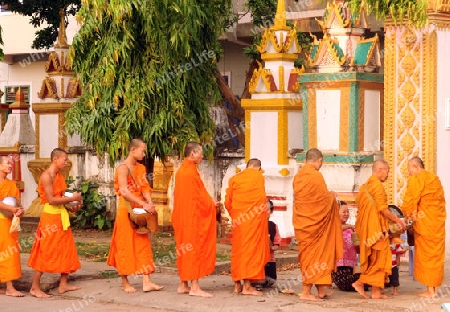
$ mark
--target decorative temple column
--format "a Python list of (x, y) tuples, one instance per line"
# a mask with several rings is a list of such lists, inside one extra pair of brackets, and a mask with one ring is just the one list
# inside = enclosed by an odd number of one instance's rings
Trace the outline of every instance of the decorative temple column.
[[(323, 38), (319, 40), (315, 37), (308, 57), (307, 72), (299, 75), (300, 91), (302, 99), (303, 125), (303, 147), (305, 151), (311, 148), (319, 148), (324, 153), (324, 164), (321, 170), (329, 188), (338, 193), (341, 200), (353, 202), (360, 185), (370, 176), (372, 163), (382, 155), (384, 92), (383, 75), (378, 73), (381, 66), (379, 40), (377, 35), (367, 39), (361, 36), (369, 26), (363, 2), (359, 14), (352, 15), (346, 5), (341, 1), (328, 2), (322, 20), (318, 22), (323, 32)], [(296, 160), (302, 165), (305, 158), (305, 153), (299, 153)]]
[(287, 26), (285, 15), (285, 5), (284, 0), (279, 0), (273, 27), (263, 28), (262, 40), (258, 48), (264, 64), (260, 64), (259, 68), (254, 71), (250, 84), (251, 99), (244, 99), (240, 102), (245, 110), (246, 139), (245, 154), (247, 162), (250, 158), (257, 158), (262, 161), (267, 195), (273, 200), (275, 208), (273, 218), (279, 227), (281, 238), (294, 236), (292, 225), (292, 206), (293, 196), (292, 184), (297, 165), (289, 157), (289, 150), (300, 150), (302, 146), (302, 112), (301, 99), (298, 94), (299, 86), (297, 80), (299, 75), (304, 69), (294, 67), (294, 62), (298, 59), (301, 48), (298, 43), (296, 26)]
[(158, 225), (164, 230), (171, 230), (172, 221), (171, 220), (171, 211), (169, 206), (169, 202), (168, 191), (171, 180), (174, 170), (174, 165), (169, 160), (164, 163), (159, 160), (155, 160), (154, 164), (153, 173), (153, 186), (152, 199), (156, 207), (158, 214)]
[(448, 154), (450, 150), (450, 93), (448, 85), (450, 78), (449, 68), (450, 16), (450, 6), (447, 1), (440, 0), (436, 1), (427, 1), (428, 21), (426, 25), (420, 29), (410, 26), (396, 26), (389, 22), (385, 23), (385, 79), (386, 83), (385, 92), (385, 158), (389, 162), (391, 170), (387, 185), (389, 200), (401, 206), (403, 196), (406, 190), (407, 181), (409, 177), (407, 167), (408, 160), (414, 156), (420, 156), (424, 162), (426, 170), (437, 173), (441, 180), (446, 191), (450, 185), (450, 175), (448, 169)]
[[(82, 145), (78, 142), (68, 145), (68, 139), (73, 140), (73, 138), (69, 138), (65, 131), (64, 125), (65, 121), (65, 113), (77, 99), (81, 92), (79, 84), (67, 62), (67, 56), (69, 48), (66, 35), (64, 18), (65, 16), (64, 10), (60, 10), (61, 21), (57, 41), (54, 46), (56, 51), (50, 53), (47, 63), (45, 65), (45, 71), (47, 75), (43, 80), (38, 96), (42, 102), (33, 104), (32, 109), (35, 114), (36, 143), (35, 150), (35, 159), (28, 162), (28, 167), (37, 183), (38, 183), (41, 173), (47, 169), (51, 163), (50, 156), (51, 151), (57, 147), (68, 150), (69, 146), (78, 145)], [(26, 216), (31, 216), (35, 217), (39, 216), (43, 208), (38, 197), (36, 198), (26, 212)], [(67, 179), (73, 163), (70, 159), (67, 166), (62, 174)]]

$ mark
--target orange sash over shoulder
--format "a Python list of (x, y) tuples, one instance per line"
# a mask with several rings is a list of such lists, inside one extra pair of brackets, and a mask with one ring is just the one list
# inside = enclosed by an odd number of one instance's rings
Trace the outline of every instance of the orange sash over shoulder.
[(328, 190), (322, 174), (311, 164), (305, 164), (299, 171), (295, 177), (293, 185), (294, 189), (294, 199), (293, 224), (299, 249), (299, 260), (304, 284), (332, 284), (331, 271), (335, 270), (337, 261), (343, 257), (343, 245), (342, 228), (339, 216), (339, 208), (334, 195)]
[(269, 260), (270, 256), (267, 221), (268, 223), (267, 200), (265, 189), (264, 178), (260, 172), (252, 168), (248, 168), (233, 177), (229, 180), (229, 186), (226, 191), (225, 205), (232, 219), (232, 239), (231, 272), (233, 281), (238, 281), (246, 279), (257, 280), (261, 280), (265, 278), (264, 267)]
[[(137, 229), (133, 228), (130, 222), (126, 205), (126, 201), (122, 196), (118, 181), (118, 173), (116, 168), (114, 182), (115, 190), (119, 200), (119, 205), (115, 221), (111, 243), (107, 261), (107, 265), (114, 266), (118, 271), (119, 275), (131, 275), (150, 274), (155, 271), (155, 265), (151, 247), (151, 243), (148, 234), (138, 234)], [(141, 164), (137, 163), (132, 173), (133, 176), (128, 175), (127, 180), (127, 191), (131, 191), (136, 196), (144, 200), (142, 193), (151, 193), (152, 190), (146, 178), (146, 168)], [(136, 203), (132, 203), (132, 207), (139, 207)]]
[(436, 175), (423, 169), (419, 174), (410, 177), (408, 183), (406, 194), (401, 209), (407, 215), (413, 214), (416, 218), (414, 225), (415, 252), (414, 263), (414, 277), (421, 283), (430, 287), (437, 287), (441, 285), (444, 277), (445, 243), (445, 226), (446, 214), (444, 192), (443, 188), (439, 179)]
[[(1, 213), (0, 218), (0, 282), (2, 283), (20, 278), (22, 274), (21, 272), (20, 249), (18, 242), (18, 232), (9, 233), (12, 218), (4, 217)], [(15, 183), (8, 179), (6, 179), (0, 183), (0, 200), (6, 197), (11, 196), (20, 200), (20, 193)]]
[(179, 276), (182, 281), (196, 280), (213, 272), (215, 268), (216, 254), (216, 208), (201, 179), (195, 163), (187, 159), (185, 159), (176, 174), (175, 178), (174, 201), (174, 206), (172, 214), (172, 220), (175, 236), (177, 252), (177, 264)]

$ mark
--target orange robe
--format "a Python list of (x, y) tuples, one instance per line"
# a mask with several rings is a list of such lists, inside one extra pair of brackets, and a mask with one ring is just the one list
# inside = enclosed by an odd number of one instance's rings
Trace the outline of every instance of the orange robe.
[[(70, 226), (64, 231), (60, 214), (51, 214), (43, 211), (36, 231), (35, 238), (27, 265), (39, 272), (58, 273), (72, 273), (78, 270), (81, 266), (78, 257), (77, 250)], [(54, 197), (62, 197), (67, 189), (66, 182), (61, 174), (57, 173), (54, 179), (52, 187)], [(38, 191), (42, 204), (48, 203), (43, 186), (40, 179), (38, 187)], [(52, 207), (65, 209), (63, 205), (51, 205)]]
[(391, 274), (392, 266), (392, 257), (388, 233), (388, 220), (381, 212), (388, 208), (387, 197), (382, 182), (375, 176), (371, 176), (366, 183), (362, 185), (357, 196), (358, 209), (355, 227), (360, 243), (360, 265), (362, 272), (359, 279), (360, 282), (374, 286), (384, 288), (385, 278)]
[(415, 214), (418, 220), (412, 224), (414, 224), (415, 249), (414, 264), (414, 277), (421, 283), (430, 287), (437, 287), (441, 285), (444, 277), (445, 239), (445, 224), (446, 214), (444, 192), (443, 188), (439, 179), (435, 174), (422, 170), (419, 174), (410, 177), (408, 183), (406, 194), (401, 209), (406, 215)]
[(234, 282), (246, 279), (257, 280), (261, 280), (265, 278), (264, 266), (270, 259), (270, 255), (267, 220), (268, 220), (267, 201), (263, 174), (255, 169), (248, 168), (233, 177), (229, 180), (229, 186), (226, 191), (225, 205), (232, 219), (232, 231), (231, 274)]
[[(9, 230), (11, 225), (12, 217), (7, 217), (2, 214), (2, 210), (0, 210), (0, 282), (2, 283), (20, 278), (22, 274), (21, 270), (20, 251), (20, 247), (18, 243), (18, 232), (9, 233)], [(15, 183), (5, 177), (5, 180), (0, 183), (0, 199), (10, 196), (14, 197), (20, 200), (20, 193)]]
[(187, 159), (185, 159), (175, 175), (174, 202), (174, 206), (172, 214), (172, 223), (176, 241), (178, 273), (182, 281), (196, 280), (213, 272), (215, 268), (216, 256), (216, 208), (201, 179), (195, 163)]
[[(116, 169), (114, 183), (116, 193), (119, 199), (119, 205), (115, 221), (111, 243), (107, 261), (107, 265), (114, 266), (118, 271), (119, 275), (131, 275), (150, 274), (155, 271), (155, 267), (151, 245), (148, 234), (137, 234), (137, 229), (133, 228), (131, 224), (126, 206), (126, 201), (122, 196), (119, 189), (118, 178), (118, 173)], [(144, 200), (142, 193), (151, 193), (152, 190), (146, 178), (146, 168), (141, 164), (137, 163), (133, 171), (132, 176), (128, 174), (127, 181), (128, 185), (127, 189), (136, 196)], [(141, 207), (135, 203), (131, 203), (131, 207)]]
[(337, 261), (343, 257), (343, 245), (342, 228), (339, 216), (339, 208), (334, 195), (328, 190), (322, 174), (311, 164), (305, 164), (299, 171), (294, 178), (294, 197), (293, 224), (299, 249), (299, 261), (302, 274), (303, 284), (332, 284), (331, 272), (335, 270)]

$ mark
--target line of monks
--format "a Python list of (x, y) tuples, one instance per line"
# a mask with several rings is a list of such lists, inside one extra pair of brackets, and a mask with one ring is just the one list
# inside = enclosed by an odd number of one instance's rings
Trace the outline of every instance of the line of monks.
[[(293, 223), (299, 248), (299, 259), (303, 280), (301, 299), (315, 301), (322, 300), (333, 295), (329, 288), (332, 283), (331, 272), (335, 270), (337, 261), (343, 257), (342, 230), (338, 214), (339, 201), (335, 193), (328, 191), (326, 184), (319, 170), (322, 166), (323, 156), (318, 149), (312, 148), (306, 154), (305, 164), (294, 178), (294, 198)], [(442, 283), (444, 275), (445, 239), (445, 224), (446, 214), (443, 188), (438, 177), (432, 173), (425, 170), (422, 160), (418, 157), (413, 157), (408, 162), (409, 180), (401, 209), (406, 217), (413, 220), (415, 243), (414, 270), (414, 277), (428, 289), (424, 292), (417, 295), (425, 297), (438, 297), (438, 288)], [(388, 222), (392, 222), (400, 233), (405, 232), (405, 221), (399, 218), (388, 209), (387, 195), (382, 183), (388, 178), (389, 166), (385, 160), (376, 160), (373, 165), (371, 177), (361, 186), (356, 199), (358, 206), (355, 229), (360, 242), (360, 265), (362, 273), (357, 281), (351, 285), (363, 298), (370, 298), (364, 289), (364, 284), (372, 286), (371, 299), (385, 299), (390, 298), (382, 292), (386, 278), (391, 274), (392, 264), (392, 254), (390, 247)], [(314, 274), (305, 274), (325, 262), (324, 270), (316, 270)], [(310, 291), (314, 284), (317, 289), (317, 296)]]
[[(340, 222), (337, 195), (328, 190), (320, 170), (323, 159), (322, 153), (317, 149), (310, 149), (306, 154), (305, 163), (294, 178), (294, 195), (293, 224), (299, 249), (299, 260), (303, 285), (300, 299), (317, 301), (331, 296), (331, 273), (336, 267), (336, 262), (343, 257), (342, 227)], [(185, 148), (185, 158), (175, 176), (174, 203), (172, 222), (175, 234), (178, 273), (180, 278), (177, 293), (203, 297), (214, 296), (200, 288), (199, 279), (214, 272), (216, 257), (216, 207), (220, 204), (208, 194), (197, 169), (203, 158), (202, 145), (191, 141)], [(66, 151), (57, 148), (52, 151), (50, 167), (41, 175), (38, 190), (44, 208), (28, 263), (35, 271), (30, 294), (39, 298), (50, 298), (40, 287), (40, 278), (44, 272), (61, 274), (58, 293), (81, 289), (68, 283), (68, 275), (81, 267), (70, 226), (68, 211), (75, 212), (83, 207), (81, 193), (74, 193), (72, 197), (64, 197), (67, 186), (61, 172), (65, 167), (68, 159)], [(235, 292), (247, 295), (263, 294), (250, 285), (252, 281), (264, 279), (264, 267), (270, 258), (267, 197), (259, 159), (251, 159), (244, 170), (230, 179), (226, 192), (225, 205), (232, 219), (232, 241), (231, 272)], [(157, 213), (151, 197), (152, 190), (147, 180), (145, 167), (138, 162), (145, 157), (146, 145), (140, 138), (130, 141), (129, 153), (124, 163), (116, 168), (114, 183), (119, 202), (107, 264), (115, 267), (121, 277), (123, 291), (130, 293), (138, 291), (129, 282), (128, 275), (143, 275), (142, 288), (143, 292), (158, 291), (164, 287), (151, 282), (150, 274), (156, 271), (149, 236), (140, 234), (130, 221), (126, 203), (145, 209), (150, 214)], [(433, 297), (438, 295), (437, 289), (442, 283), (444, 273), (445, 221), (445, 203), (442, 185), (435, 175), (425, 170), (421, 158), (413, 157), (408, 164), (410, 178), (402, 207), (403, 212), (414, 221), (416, 249), (414, 277), (428, 288), (421, 296)], [(388, 298), (381, 291), (384, 286), (385, 277), (391, 273), (391, 255), (388, 236), (388, 220), (396, 223), (400, 231), (405, 231), (405, 222), (389, 212), (386, 195), (382, 183), (388, 178), (389, 166), (384, 160), (374, 162), (372, 175), (361, 188), (357, 197), (358, 209), (356, 232), (361, 242), (360, 257), (362, 273), (359, 280), (352, 285), (364, 298), (369, 298), (364, 289), (364, 283), (372, 286), (372, 299)], [(23, 208), (0, 203), (0, 282), (6, 282), (6, 295), (19, 297), (24, 295), (13, 287), (12, 281), (21, 276), (20, 255), (17, 232), (8, 233), (12, 221), (1, 212), (10, 212), (18, 217), (24, 214)], [(0, 199), (11, 195), (20, 199), (20, 194), (14, 182), (5, 177), (13, 170), (10, 157), (0, 157)], [(313, 284), (317, 289), (317, 295), (312, 293)], [(77, 202), (77, 205), (64, 206), (70, 202)]]

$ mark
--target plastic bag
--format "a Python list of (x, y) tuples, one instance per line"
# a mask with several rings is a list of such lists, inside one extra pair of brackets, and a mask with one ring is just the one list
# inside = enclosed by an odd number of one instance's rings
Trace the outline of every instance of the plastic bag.
[(14, 215), (12, 221), (10, 229), (10, 233), (21, 231), (20, 222), (20, 218)]

